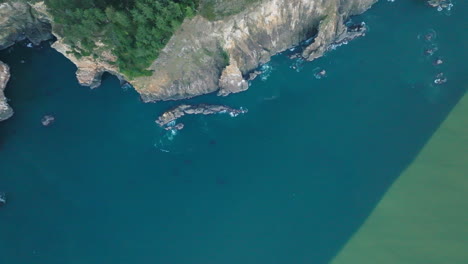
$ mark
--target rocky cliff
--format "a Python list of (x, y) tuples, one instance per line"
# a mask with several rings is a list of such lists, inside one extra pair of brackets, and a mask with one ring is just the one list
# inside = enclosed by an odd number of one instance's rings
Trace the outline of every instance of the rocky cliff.
[[(116, 58), (111, 52), (111, 47), (105, 47), (97, 39), (98, 55), (78, 58), (71, 53), (71, 49), (58, 34), (54, 34), (58, 39), (52, 46), (78, 66), (77, 77), (80, 83), (86, 86), (95, 87), (99, 86), (101, 77), (104, 72), (109, 72), (129, 81), (141, 95), (144, 101), (173, 100), (188, 98), (217, 91), (222, 96), (248, 89), (247, 78), (250, 72), (270, 60), (272, 56), (315, 36), (310, 46), (305, 48), (300, 56), (310, 60), (320, 57), (334, 43), (347, 40), (359, 35), (349, 31), (344, 23), (350, 16), (364, 12), (377, 0), (259, 0), (241, 12), (214, 21), (210, 21), (199, 15), (185, 21), (149, 68), (154, 73), (150, 76), (136, 78), (131, 80), (120, 74), (115, 62)], [(0, 5), (0, 48), (4, 48), (21, 39), (28, 38), (34, 43), (50, 38), (55, 27), (45, 5), (41, 2), (31, 5), (18, 2), (8, 2)]]
[[(123, 79), (127, 79), (141, 95), (144, 101), (173, 100), (188, 98), (218, 91), (218, 95), (227, 95), (234, 92), (239, 92), (248, 89), (247, 75), (260, 65), (269, 61), (272, 56), (316, 35), (315, 40), (302, 54), (305, 59), (312, 60), (321, 56), (334, 43), (350, 38), (343, 22), (353, 15), (362, 13), (377, 0), (261, 0), (239, 13), (214, 21), (210, 21), (199, 15), (185, 21), (179, 30), (175, 33), (158, 58), (149, 68), (154, 73), (147, 77), (139, 77), (131, 80), (120, 74), (114, 63), (116, 59), (105, 47), (99, 46), (100, 56), (91, 56), (78, 58), (69, 52), (70, 49), (57, 34), (58, 41), (52, 46), (78, 66), (77, 76), (80, 83), (87, 86), (95, 87), (99, 86), (102, 73), (107, 71)], [(46, 7), (41, 3), (34, 5), (37, 11), (47, 17)]]
[(248, 73), (260, 65), (269, 61), (272, 56), (316, 35), (315, 42), (301, 54), (309, 61), (321, 56), (335, 41), (345, 38), (346, 28), (343, 23), (349, 17), (363, 12), (371, 6), (376, 0), (263, 0), (240, 13), (214, 22), (209, 21), (200, 16), (184, 22), (181, 28), (172, 38), (157, 60), (149, 68), (154, 71), (152, 76), (130, 80), (145, 101), (151, 101), (187, 98), (217, 91), (222, 95), (247, 89), (245, 78)]
[[(33, 8), (27, 4), (20, 2), (12, 2), (0, 3), (0, 50), (8, 47), (21, 40), (28, 39), (34, 44), (38, 44), (42, 41), (52, 38), (51, 27), (47, 19), (35, 12)], [(8, 66), (0, 61), (0, 122), (12, 116), (13, 111), (8, 104), (3, 92), (10, 76)]]
[(23, 2), (11, 1), (0, 4), (0, 50), (8, 47), (21, 40), (28, 39), (34, 44), (38, 44), (42, 41), (50, 39), (53, 37), (51, 33), (51, 26), (47, 18), (38, 13), (29, 5)]
[(13, 111), (9, 105), (8, 105), (6, 97), (4, 95), (4, 90), (9, 79), (10, 75), (8, 66), (0, 61), (0, 121), (3, 121), (9, 118), (13, 115)]

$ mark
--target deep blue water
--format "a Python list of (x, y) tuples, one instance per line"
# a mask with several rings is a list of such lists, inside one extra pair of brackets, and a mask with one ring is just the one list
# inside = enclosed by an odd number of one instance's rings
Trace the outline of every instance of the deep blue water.
[[(389, 186), (413, 159), (466, 90), (468, 78), (466, 68), (468, 40), (465, 15), (468, 8), (466, 1), (457, 1), (450, 16), (425, 6), (419, 1), (397, 1), (393, 3), (382, 1), (367, 13), (355, 19), (364, 21), (371, 27), (368, 35), (336, 50), (313, 62), (300, 65), (300, 73), (290, 67), (296, 63), (279, 54), (268, 65), (273, 69), (269, 78), (254, 80), (249, 91), (226, 98), (207, 95), (189, 101), (219, 103), (250, 109), (248, 114), (234, 118), (227, 116), (191, 116), (184, 119), (186, 129), (172, 137), (153, 122), (160, 113), (179, 102), (142, 104), (134, 90), (122, 90), (116, 77), (105, 76), (102, 87), (92, 90), (78, 85), (74, 76), (75, 66), (45, 44), (43, 48), (28, 48), (22, 43), (0, 53), (0, 59), (11, 66), (12, 77), (6, 92), (15, 110), (14, 118), (0, 124), (0, 190), (9, 193), (9, 203), (0, 209), (0, 263), (12, 264), (35, 263), (77, 263), (246, 264), (327, 263), (363, 222)], [(422, 53), (428, 44), (417, 36), (433, 30), (438, 35), (432, 44), (438, 47), (436, 55), (429, 58)], [(441, 87), (431, 84), (437, 72), (444, 72), (450, 81)], [(41, 116), (52, 113), (57, 120), (51, 127), (41, 127)], [(327, 69), (327, 78), (316, 80), (313, 75), (317, 67)], [(437, 68), (431, 64), (438, 55), (446, 62)]]

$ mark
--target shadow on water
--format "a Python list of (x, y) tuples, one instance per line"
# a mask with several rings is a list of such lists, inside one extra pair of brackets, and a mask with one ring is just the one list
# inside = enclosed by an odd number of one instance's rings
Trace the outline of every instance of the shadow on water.
[[(12, 119), (0, 124), (0, 187), (10, 194), (11, 202), (0, 210), (0, 262), (5, 263), (98, 263), (245, 264), (328, 263), (364, 221), (392, 183), (411, 162), (465, 92), (467, 80), (463, 67), (467, 58), (449, 47), (447, 43), (467, 43), (458, 34), (444, 31), (447, 26), (442, 16), (434, 20), (436, 27), (426, 21), (433, 15), (411, 9), (412, 3), (386, 3), (380, 4), (362, 18), (372, 27), (369, 35), (312, 63), (303, 65), (301, 74), (289, 68), (293, 62), (279, 55), (270, 64), (275, 70), (268, 80), (256, 79), (248, 92), (226, 98), (218, 98), (212, 95), (193, 99), (188, 102), (218, 102), (250, 108), (249, 114), (234, 119), (223, 116), (189, 117), (183, 120), (187, 127), (171, 140), (160, 141), (166, 134), (153, 123), (157, 115), (177, 102), (142, 104), (134, 90), (121, 90), (117, 79), (106, 74), (101, 88), (93, 90), (78, 86), (74, 78), (75, 66), (48, 47), (38, 51), (19, 46), (0, 52), (0, 59), (12, 67), (12, 79), (6, 92), (16, 113)], [(437, 71), (421, 53), (423, 43), (418, 43), (417, 34), (429, 28), (436, 28), (441, 53), (449, 65), (442, 68), (451, 80), (441, 89), (430, 84)], [(57, 122), (46, 129), (40, 125), (40, 118), (47, 113), (55, 114)], [(326, 68), (328, 77), (317, 81), (312, 74), (317, 67)], [(416, 22), (399, 16), (402, 9), (414, 11)], [(399, 36), (387, 33), (391, 27)], [(412, 41), (401, 44), (401, 38)]]

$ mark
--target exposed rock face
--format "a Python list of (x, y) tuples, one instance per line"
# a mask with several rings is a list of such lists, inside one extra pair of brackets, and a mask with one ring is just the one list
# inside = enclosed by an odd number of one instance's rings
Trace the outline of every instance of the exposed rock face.
[(218, 95), (222, 96), (226, 96), (232, 93), (237, 93), (248, 89), (248, 82), (244, 79), (240, 70), (237, 66), (236, 61), (234, 61), (224, 69), (221, 76), (219, 80), (219, 90)]
[(113, 64), (117, 59), (104, 44), (98, 41), (96, 44), (98, 48), (94, 51), (100, 55), (96, 58), (89, 56), (84, 56), (79, 58), (74, 55), (70, 46), (65, 43), (63, 38), (55, 30), (56, 25), (52, 22), (52, 16), (47, 12), (47, 8), (44, 2), (37, 2), (31, 6), (37, 15), (52, 25), (51, 31), (57, 39), (52, 45), (54, 49), (61, 53), (75, 64), (78, 68), (76, 75), (78, 80), (81, 85), (93, 88), (100, 86), (102, 74), (108, 72), (122, 79), (124, 78), (119, 73), (117, 67)]
[[(8, 2), (0, 4), (0, 50), (8, 47), (12, 45), (17, 41), (28, 39), (34, 44), (38, 44), (42, 41), (47, 40), (52, 38), (51, 31), (51, 27), (46, 18), (40, 15), (33, 10), (30, 5), (22, 2)], [(3, 91), (10, 76), (8, 66), (0, 61), (0, 121), (6, 120), (13, 115), (13, 111), (6, 101)]]
[[(187, 98), (220, 90), (219, 95), (245, 90), (247, 86), (241, 82), (251, 71), (260, 65), (269, 61), (272, 56), (314, 36), (318, 32), (316, 39), (302, 55), (309, 60), (322, 56), (329, 46), (346, 39), (353, 39), (343, 23), (349, 16), (361, 13), (370, 7), (376, 0), (263, 0), (240, 13), (215, 22), (211, 22), (199, 16), (184, 22), (181, 28), (173, 37), (157, 59), (150, 68), (154, 72), (152, 76), (139, 78), (130, 81), (141, 95), (145, 101), (151, 101)], [(230, 63), (226, 68), (222, 56), (223, 52), (229, 53)]]
[[(246, 80), (253, 69), (269, 61), (272, 56), (296, 45), (316, 35), (315, 41), (301, 55), (309, 61), (319, 57), (332, 45), (349, 40), (363, 34), (349, 31), (343, 23), (351, 16), (363, 12), (378, 0), (262, 0), (239, 13), (216, 21), (209, 21), (199, 15), (185, 21), (160, 54), (158, 59), (148, 68), (153, 71), (152, 76), (137, 78), (129, 81), (141, 95), (144, 101), (173, 100), (188, 98), (217, 91), (220, 96), (245, 90), (249, 87)], [(31, 6), (23, 3), (5, 3), (0, 5), (0, 29), (7, 28), (0, 32), (0, 48), (13, 44), (17, 40), (28, 37), (34, 43), (51, 37), (50, 17), (44, 4), (40, 2)], [(115, 63), (117, 58), (111, 53), (111, 49), (98, 42), (97, 58), (91, 56), (78, 58), (71, 53), (71, 49), (57, 33), (57, 41), (51, 46), (68, 58), (78, 67), (77, 77), (80, 84), (94, 88), (99, 86), (101, 77), (104, 72), (109, 72), (125, 80)]]
[(44, 17), (36, 13), (28, 4), (21, 2), (8, 2), (0, 4), (0, 50), (12, 45), (17, 41), (28, 39), (34, 44), (38, 44), (42, 41), (47, 40), (52, 38), (51, 31), (51, 27), (48, 20)]
[(88, 86), (92, 88), (97, 88), (101, 83), (101, 78), (104, 72), (108, 72), (122, 79), (124, 78), (119, 74), (116, 66), (111, 64), (111, 63), (116, 61), (118, 59), (108, 50), (103, 50), (100, 54), (99, 58), (97, 60), (91, 56), (86, 56), (78, 58), (71, 53), (69, 53), (71, 50), (69, 46), (63, 42), (63, 40), (58, 34), (54, 34), (57, 36), (57, 41), (52, 44), (52, 47), (69, 59), (78, 67), (76, 74), (78, 80), (80, 84), (84, 86)]
[(3, 121), (9, 118), (13, 115), (13, 111), (11, 107), (8, 105), (6, 97), (4, 95), (4, 90), (9, 79), (10, 75), (9, 71), (9, 67), (7, 65), (0, 61), (0, 121)]
[(186, 115), (193, 115), (195, 114), (208, 115), (224, 113), (232, 116), (236, 116), (240, 114), (246, 113), (249, 111), (245, 109), (235, 109), (227, 106), (221, 105), (212, 105), (204, 104), (192, 105), (182, 104), (162, 114), (155, 122), (162, 127), (165, 127), (165, 129), (169, 130), (173, 129), (180, 130), (185, 126), (182, 123), (176, 124), (175, 121), (180, 118)]

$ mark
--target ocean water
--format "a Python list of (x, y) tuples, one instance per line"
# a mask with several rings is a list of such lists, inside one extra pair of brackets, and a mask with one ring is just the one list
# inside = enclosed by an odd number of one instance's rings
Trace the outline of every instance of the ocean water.
[(468, 207), (468, 200), (466, 196), (468, 192), (468, 154), (468, 95), (465, 95), (434, 134), (414, 161), (398, 178), (392, 185), (378, 204), (366, 221), (338, 253), (331, 264), (357, 264), (368, 263), (391, 264), (416, 264), (439, 263), (464, 264), (468, 261), (468, 231), (467, 227), (468, 211), (463, 209)]
[[(208, 95), (187, 102), (220, 103), (249, 109), (249, 113), (235, 118), (224, 115), (208, 116), (190, 116), (184, 119), (185, 129), (175, 135), (162, 130), (153, 122), (160, 113), (181, 102), (141, 103), (135, 90), (121, 88), (116, 78), (106, 74), (101, 88), (92, 90), (77, 85), (74, 65), (44, 43), (43, 48), (27, 48), (24, 42), (0, 53), (0, 59), (11, 66), (12, 77), (6, 92), (15, 110), (14, 118), (0, 124), (0, 190), (8, 193), (8, 204), (0, 208), (0, 263), (14, 264), (31, 263), (88, 263), (239, 264), (328, 263), (364, 222), (385, 192), (412, 161), (466, 91), (468, 78), (466, 70), (468, 38), (466, 30), (467, 1), (458, 0), (451, 11), (438, 12), (417, 0), (396, 2), (381, 1), (365, 14), (352, 19), (366, 22), (371, 31), (365, 37), (338, 48), (312, 63), (304, 63), (279, 55), (263, 68), (266, 73), (252, 83), (249, 91), (225, 98)], [(51, 127), (41, 127), (40, 119), (47, 114), (53, 114), (57, 120)], [(444, 86), (433, 85), (434, 76), (442, 71), (449, 80)], [(325, 69), (328, 75), (320, 80), (313, 77), (319, 69)], [(439, 48), (433, 56), (424, 56), (424, 50), (430, 47)], [(441, 57), (445, 64), (434, 66), (435, 57)], [(430, 42), (423, 39), (426, 33), (436, 34)]]

